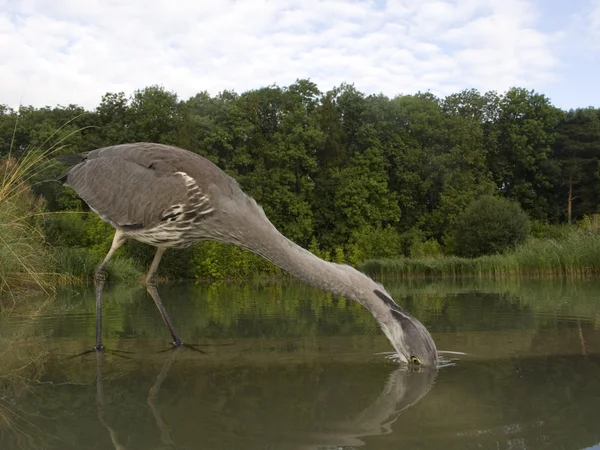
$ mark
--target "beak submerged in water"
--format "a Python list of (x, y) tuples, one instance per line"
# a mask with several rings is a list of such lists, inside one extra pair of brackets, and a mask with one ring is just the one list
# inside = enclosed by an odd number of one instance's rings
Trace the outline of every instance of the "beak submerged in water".
[(380, 321), (384, 332), (395, 348), (398, 354), (398, 360), (413, 367), (437, 367), (438, 355), (436, 346), (429, 332), (423, 324), (400, 307), (388, 296), (377, 289), (375, 293), (389, 309), (389, 314)]

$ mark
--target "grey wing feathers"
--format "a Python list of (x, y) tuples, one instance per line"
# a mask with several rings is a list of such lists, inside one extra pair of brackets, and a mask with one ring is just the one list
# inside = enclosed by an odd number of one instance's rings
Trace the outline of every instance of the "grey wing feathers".
[(65, 184), (74, 188), (80, 197), (105, 220), (110, 221), (113, 225), (149, 228), (160, 222), (161, 218), (175, 205), (184, 204), (187, 199), (187, 190), (184, 180), (174, 169), (168, 170), (164, 167), (160, 170), (131, 161), (121, 156), (105, 156), (95, 152), (90, 154), (88, 159), (75, 166), (67, 172)]

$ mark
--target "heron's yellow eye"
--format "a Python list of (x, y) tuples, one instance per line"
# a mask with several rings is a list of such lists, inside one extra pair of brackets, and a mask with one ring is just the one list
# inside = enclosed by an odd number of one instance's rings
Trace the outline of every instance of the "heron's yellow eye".
[(415, 365), (420, 365), (421, 363), (420, 359), (414, 355), (410, 357), (411, 363)]

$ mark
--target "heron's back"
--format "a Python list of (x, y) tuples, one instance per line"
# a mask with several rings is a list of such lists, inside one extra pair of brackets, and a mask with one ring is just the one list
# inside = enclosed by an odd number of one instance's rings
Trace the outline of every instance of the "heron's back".
[(220, 204), (237, 197), (245, 197), (235, 181), (210, 161), (185, 149), (159, 144), (137, 143), (120, 145), (98, 149), (79, 156), (79, 163), (73, 155), (62, 159), (75, 164), (65, 174), (61, 180), (76, 191), (81, 198), (103, 219), (133, 238), (152, 245), (173, 246), (187, 245), (201, 237), (201, 222), (210, 218), (218, 209)]

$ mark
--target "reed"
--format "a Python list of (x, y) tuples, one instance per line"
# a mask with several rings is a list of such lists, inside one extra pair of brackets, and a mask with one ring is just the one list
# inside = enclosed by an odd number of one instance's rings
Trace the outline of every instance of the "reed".
[(509, 252), (475, 258), (464, 258), (448, 256), (426, 259), (416, 259), (404, 258), (371, 260), (359, 265), (359, 269), (372, 276), (393, 276), (405, 278), (422, 277), (456, 278), (463, 277), (494, 278), (523, 277), (557, 277), (584, 278), (600, 275), (600, 234), (574, 227), (571, 232), (558, 239), (532, 239)]
[[(59, 136), (63, 128), (70, 123), (73, 119), (56, 130), (47, 139), (40, 148), (25, 149), (18, 158), (14, 157), (12, 143), (6, 157), (0, 159), (0, 296), (8, 295), (14, 297), (23, 293), (42, 290), (47, 293), (53, 292), (56, 278), (52, 250), (45, 246), (43, 233), (40, 224), (40, 218), (45, 214), (43, 201), (35, 196), (31, 189), (32, 183), (54, 163), (51, 158), (63, 148), (63, 142), (81, 129)], [(50, 144), (51, 139), (56, 143)]]
[[(10, 158), (0, 162), (0, 294), (14, 295), (25, 291), (36, 290), (51, 291), (52, 287), (50, 281), (53, 264), (50, 252), (43, 245), (43, 236), (35, 218), (43, 209), (43, 203), (33, 195), (27, 183), (22, 180), (27, 178), (27, 170), (16, 160)], [(26, 166), (29, 161), (23, 162)]]

